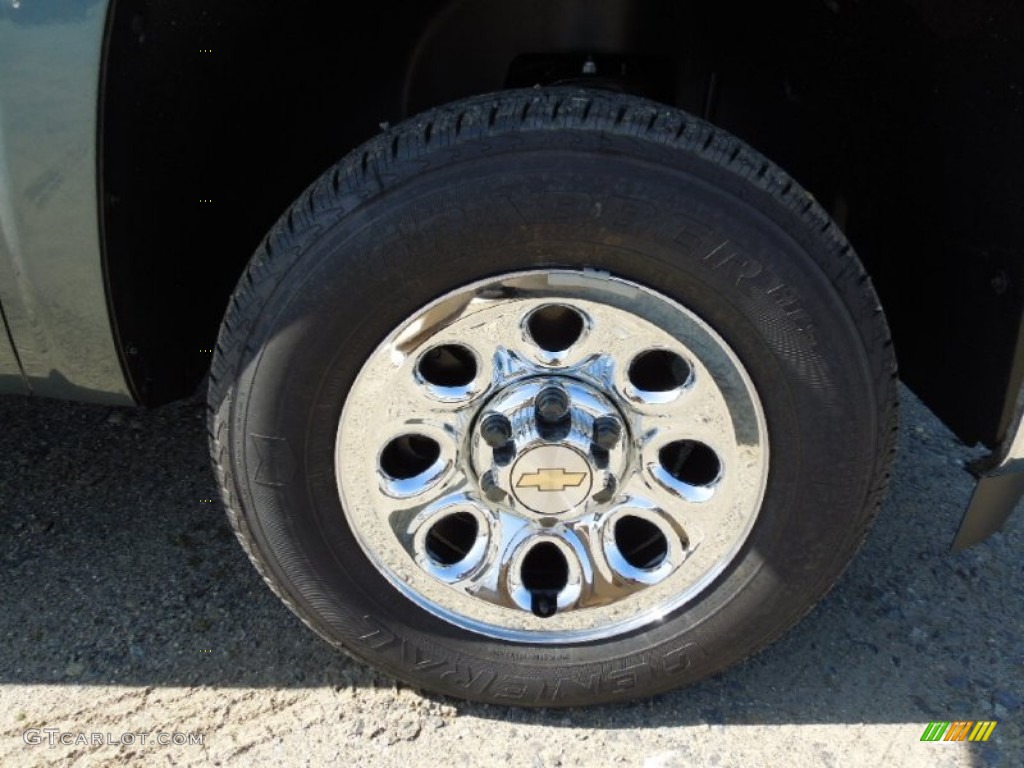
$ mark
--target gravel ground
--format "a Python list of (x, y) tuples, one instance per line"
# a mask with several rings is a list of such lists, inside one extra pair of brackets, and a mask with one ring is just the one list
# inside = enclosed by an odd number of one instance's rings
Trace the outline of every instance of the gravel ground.
[[(278, 603), (252, 570), (226, 524), (208, 463), (201, 406), (186, 402), (149, 412), (0, 397), (0, 765), (89, 765), (414, 765), (418, 764), (548, 766), (635, 764), (653, 768), (688, 765), (980, 766), (1021, 764), (1024, 681), (1024, 603), (1020, 598), (1024, 511), (1012, 518), (1007, 530), (965, 554), (946, 551), (972, 486), (960, 465), (979, 451), (962, 446), (914, 397), (904, 392), (901, 450), (890, 497), (863, 551), (833, 593), (796, 629), (757, 658), (699, 685), (631, 705), (567, 711), (528, 711), (463, 703), (422, 695), (333, 652)], [(989, 743), (921, 743), (924, 724), (932, 720), (999, 720)], [(125, 733), (149, 733), (144, 744), (46, 744), (25, 744), (25, 731), (46, 728), (117, 741)], [(202, 745), (156, 745), (157, 732), (202, 734)]]

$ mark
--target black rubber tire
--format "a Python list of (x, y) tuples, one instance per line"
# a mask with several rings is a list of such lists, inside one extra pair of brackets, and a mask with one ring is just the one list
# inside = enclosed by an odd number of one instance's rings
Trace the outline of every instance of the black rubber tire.
[[(326, 172), (296, 202), (259, 246), (230, 302), (213, 358), (209, 396), (211, 447), (225, 504), (238, 538), (269, 585), (298, 616), (331, 644), (416, 686), (467, 699), (527, 705), (578, 705), (648, 696), (706, 676), (754, 653), (794, 624), (828, 591), (862, 542), (884, 494), (895, 441), (897, 388), (889, 333), (876, 294), (849, 244), (820, 206), (784, 172), (738, 140), (697, 118), (635, 97), (572, 89), (512, 91), (474, 98), (425, 113), (382, 133)], [(384, 336), (420, 306), (462, 284), (510, 271), (558, 266), (596, 268), (653, 287), (694, 311), (725, 338), (753, 379), (765, 408), (772, 460), (761, 514), (740, 555), (704, 593), (657, 625), (602, 641), (559, 647), (512, 645), (463, 631), (423, 611), (399, 595), (363, 554), (340, 506), (333, 465), (334, 438), (345, 396), (360, 367)]]

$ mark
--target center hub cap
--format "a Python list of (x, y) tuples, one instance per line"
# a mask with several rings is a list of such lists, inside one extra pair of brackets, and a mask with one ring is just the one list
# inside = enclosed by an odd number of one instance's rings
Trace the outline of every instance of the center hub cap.
[(619, 410), (608, 397), (594, 386), (574, 378), (561, 376), (529, 378), (515, 382), (498, 392), (480, 415), (471, 457), (478, 473), (480, 492), (486, 499), (546, 526), (578, 518), (596, 505), (609, 502), (629, 467), (627, 428)]
[(524, 507), (539, 514), (554, 515), (573, 510), (582, 505), (590, 495), (593, 484), (593, 474), (587, 460), (574, 449), (556, 445), (545, 445), (528, 450), (516, 460), (511, 473), (513, 495)]

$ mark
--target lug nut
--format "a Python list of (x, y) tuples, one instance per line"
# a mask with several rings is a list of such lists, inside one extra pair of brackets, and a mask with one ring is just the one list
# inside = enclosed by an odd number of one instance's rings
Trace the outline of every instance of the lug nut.
[(603, 416), (596, 419), (593, 424), (593, 442), (602, 449), (609, 450), (614, 447), (621, 437), (622, 429), (621, 425), (617, 419), (611, 416)]
[(492, 471), (487, 471), (481, 476), (480, 485), (487, 499), (496, 502), (500, 501), (505, 498), (506, 494), (496, 483)]
[(538, 394), (535, 401), (535, 411), (537, 419), (543, 423), (552, 424), (559, 422), (569, 414), (569, 398), (566, 392), (560, 387), (552, 385), (543, 388)]
[(593, 500), (599, 503), (604, 503), (611, 500), (617, 489), (617, 483), (614, 477), (609, 477), (604, 488), (592, 496)]
[(503, 446), (511, 439), (512, 433), (512, 428), (508, 418), (501, 414), (491, 414), (484, 418), (481, 424), (480, 429), (481, 436), (487, 444), (493, 448), (498, 448)]

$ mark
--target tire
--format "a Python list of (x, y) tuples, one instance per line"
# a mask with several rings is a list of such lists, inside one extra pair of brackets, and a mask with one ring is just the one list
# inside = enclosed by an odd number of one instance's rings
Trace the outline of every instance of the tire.
[[(211, 448), (223, 499), (237, 536), (270, 587), (304, 622), (332, 645), (414, 686), (457, 697), (502, 704), (572, 706), (646, 697), (710, 675), (760, 650), (806, 614), (836, 580), (861, 544), (883, 497), (895, 443), (897, 382), (889, 334), (876, 294), (849, 244), (820, 206), (785, 173), (735, 138), (683, 112), (628, 96), (573, 89), (535, 89), (467, 99), (413, 118), (361, 146), (307, 189), (259, 246), (230, 302), (213, 358), (209, 396)], [(462, 488), (469, 513), (431, 519), (430, 488)], [(586, 463), (578, 472), (545, 465), (551, 457)], [(654, 511), (626, 490), (649, 487)], [(586, 508), (589, 540), (572, 518)], [(595, 441), (589, 453), (573, 442), (588, 434)], [(436, 519), (460, 528), (446, 540)], [(425, 435), (402, 433), (411, 423), (423, 423)], [(471, 587), (460, 581), (474, 567), (480, 575)], [(686, 464), (704, 450), (703, 470)], [(598, 426), (599, 410), (616, 424)]]

